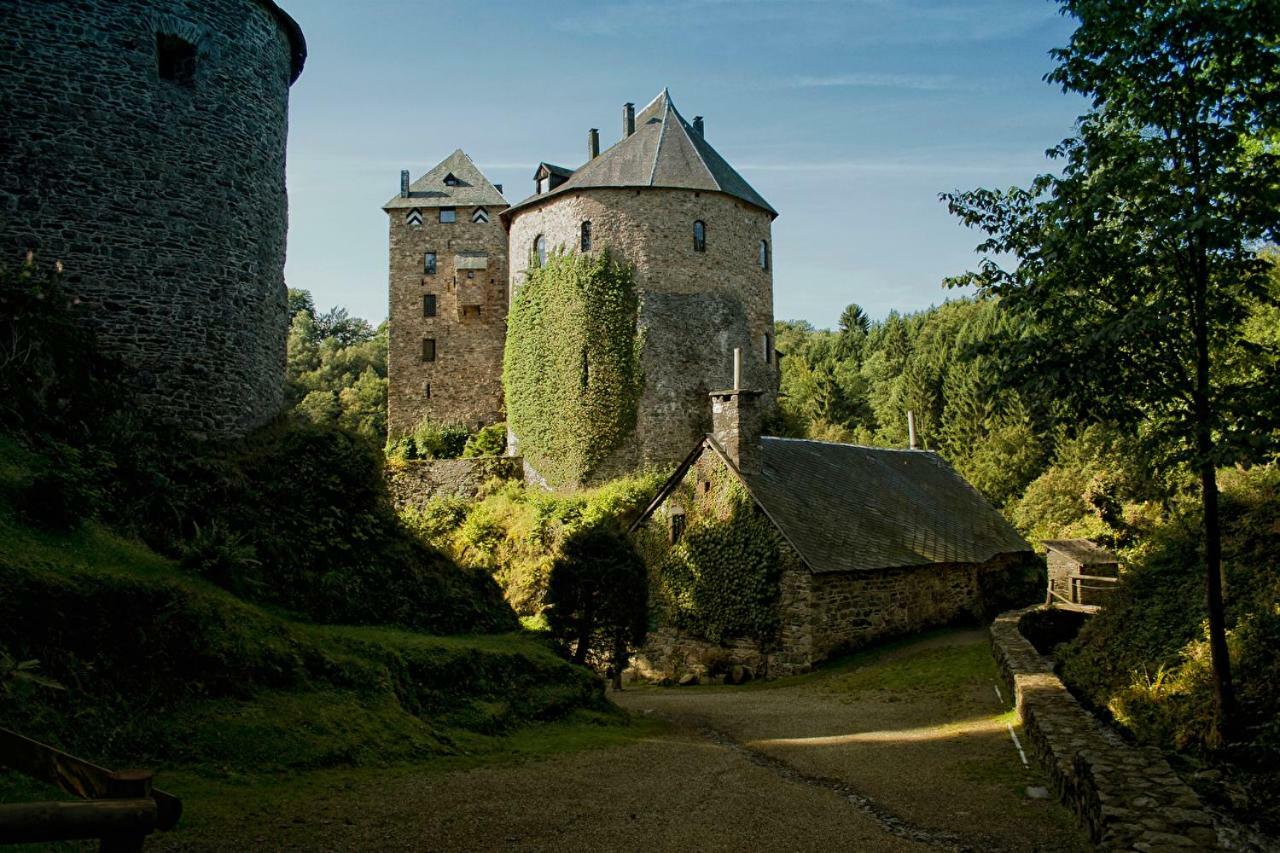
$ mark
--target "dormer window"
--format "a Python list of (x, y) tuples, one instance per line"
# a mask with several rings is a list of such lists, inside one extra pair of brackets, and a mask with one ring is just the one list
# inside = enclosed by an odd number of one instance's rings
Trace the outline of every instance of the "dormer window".
[(460, 182), (452, 173), (447, 174), (443, 180), (443, 183), (447, 186), (453, 187), (454, 186), (458, 186)]
[(543, 194), (547, 189), (549, 181), (549, 178), (545, 177), (540, 177), (536, 179), (536, 194)]
[(456, 208), (452, 207), (442, 207), (439, 211), (439, 222), (443, 224), (451, 224), (456, 222)]
[(581, 223), (580, 234), (580, 251), (587, 252), (591, 250), (592, 231), (591, 221), (587, 220)]
[(767, 240), (761, 240), (759, 244), (759, 256), (758, 260), (760, 268), (764, 271), (770, 270), (770, 248)]
[(406, 225), (413, 227), (422, 227), (423, 219), (420, 209), (416, 208), (412, 208), (406, 216), (405, 221)]
[(474, 212), (471, 218), (472, 223), (479, 224), (489, 224), (489, 216), (485, 208), (479, 207)]
[(699, 220), (694, 222), (693, 229), (693, 248), (695, 252), (705, 252), (706, 248), (706, 227), (703, 221)]

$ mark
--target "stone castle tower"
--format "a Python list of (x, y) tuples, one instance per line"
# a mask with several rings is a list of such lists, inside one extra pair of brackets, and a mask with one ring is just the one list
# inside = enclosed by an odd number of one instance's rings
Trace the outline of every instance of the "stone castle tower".
[(401, 192), (383, 207), (389, 216), (389, 290), (388, 425), (392, 437), (410, 432), (422, 419), (476, 428), (502, 419), (502, 364), (507, 306), (506, 295), (508, 244), (499, 216), (508, 206), (499, 189), (488, 181), (465, 153), (459, 149), (410, 185), (408, 171), (401, 174)]
[[(686, 122), (665, 90), (639, 112), (625, 104), (621, 141), (601, 153), (598, 130), (588, 132), (588, 161), (576, 170), (541, 162), (535, 173), (535, 193), (512, 207), (460, 150), (411, 185), (403, 172), (401, 193), (384, 206), (390, 216), (390, 307), (389, 418), (392, 434), (410, 431), (422, 417), (473, 427), (502, 419), (502, 359), (507, 309), (524, 279), (531, 258), (560, 249), (578, 252), (609, 250), (633, 267), (640, 303), (644, 387), (638, 407), (636, 429), (595, 477), (611, 477), (643, 466), (677, 463), (711, 427), (707, 393), (732, 385), (733, 351), (741, 348), (744, 386), (760, 390), (762, 412), (775, 405), (779, 374), (773, 338), (771, 223), (778, 213), (706, 142), (702, 117)], [(522, 441), (518, 424), (510, 424), (514, 452)]]
[(0, 13), (0, 263), (15, 264), (31, 248), (46, 262), (63, 261), (66, 285), (86, 303), (103, 347), (122, 362), (140, 403), (149, 413), (196, 433), (222, 437), (242, 433), (278, 413), (282, 402), (287, 324), (283, 270), (287, 221), (285, 158), (289, 90), (305, 61), (306, 46), (298, 25), (271, 0), (4, 0)]
[[(707, 393), (732, 386), (733, 349), (743, 350), (742, 385), (762, 391), (761, 408), (766, 414), (775, 405), (779, 374), (773, 338), (772, 257), (771, 223), (778, 213), (707, 143), (702, 117), (686, 122), (665, 90), (637, 113), (631, 103), (624, 106), (621, 141), (601, 153), (596, 130), (588, 132), (588, 161), (574, 171), (543, 163), (535, 174), (535, 193), (502, 214), (509, 231), (512, 297), (520, 287), (531, 258), (559, 248), (593, 253), (607, 248), (632, 265), (640, 301), (639, 324), (645, 336), (641, 364), (645, 379), (634, 431), (595, 478), (610, 477), (646, 466), (678, 463), (711, 427)], [(519, 424), (511, 424), (516, 442), (520, 442)]]

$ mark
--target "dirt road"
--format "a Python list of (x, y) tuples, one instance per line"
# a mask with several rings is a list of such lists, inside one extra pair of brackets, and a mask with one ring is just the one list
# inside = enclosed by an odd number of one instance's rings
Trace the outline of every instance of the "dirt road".
[(668, 731), (615, 747), (570, 753), (513, 766), (494, 766), (455, 772), (390, 773), (374, 792), (350, 785), (273, 810), (267, 823), (250, 821), (156, 839), (155, 849), (293, 849), (595, 851), (617, 850), (736, 851), (1088, 850), (1066, 809), (1034, 790), (1045, 785), (1037, 769), (1024, 767), (1008, 731), (1008, 706), (996, 697), (995, 674), (983, 632), (946, 632), (851, 660), (809, 676), (741, 687), (635, 688), (614, 696), (636, 714), (671, 720)]

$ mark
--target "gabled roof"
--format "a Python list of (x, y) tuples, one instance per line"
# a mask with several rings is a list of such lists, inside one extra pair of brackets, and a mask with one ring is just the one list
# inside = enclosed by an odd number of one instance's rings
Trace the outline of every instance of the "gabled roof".
[[(505, 207), (508, 203), (462, 150), (458, 149), (409, 186), (409, 197), (394, 196), (384, 205), (383, 210), (420, 208), (488, 206)], [(457, 185), (445, 185), (445, 177), (451, 174), (458, 180)]]
[(593, 188), (644, 187), (670, 187), (722, 192), (740, 199), (764, 210), (776, 217), (777, 213), (706, 141), (676, 110), (668, 91), (664, 90), (637, 115), (635, 132), (574, 171), (569, 179), (553, 190), (531, 196), (510, 208), (509, 213), (535, 205), (560, 193)]
[(545, 162), (541, 162), (535, 173), (535, 178), (550, 175), (567, 178), (573, 175), (574, 170)]
[(1066, 540), (1042, 540), (1047, 549), (1061, 553), (1083, 566), (1098, 565), (1119, 564), (1118, 556), (1087, 539), (1068, 539)]
[[(709, 448), (719, 455), (750, 492), (752, 497), (814, 573), (850, 572), (945, 563), (982, 563), (998, 555), (1029, 552), (1031, 547), (1002, 516), (937, 454), (928, 451), (887, 449), (816, 441), (768, 437), (762, 438), (763, 462), (761, 474), (741, 474), (712, 437), (707, 437), (671, 479), (683, 479), (697, 454)], [(675, 487), (670, 479), (642, 517), (654, 512)]]

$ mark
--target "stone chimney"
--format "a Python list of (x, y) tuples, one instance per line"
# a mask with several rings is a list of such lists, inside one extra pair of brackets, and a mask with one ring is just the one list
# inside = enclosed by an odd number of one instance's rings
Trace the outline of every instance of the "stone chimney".
[(704, 137), (704, 120), (702, 116), (695, 116), (693, 120), (693, 129), (699, 137)]
[(763, 471), (763, 451), (761, 441), (762, 411), (760, 404), (761, 391), (741, 389), (742, 349), (734, 348), (734, 380), (732, 389), (711, 392), (713, 437), (740, 473), (747, 475), (758, 475)]
[(588, 133), (588, 147), (589, 161), (597, 157), (600, 151), (599, 142), (599, 131), (595, 128), (591, 128)]
[(405, 198), (409, 197), (410, 178), (410, 174), (408, 170), (401, 170), (400, 177), (400, 197)]
[(635, 109), (633, 103), (629, 102), (623, 106), (623, 139), (627, 138), (635, 132)]

